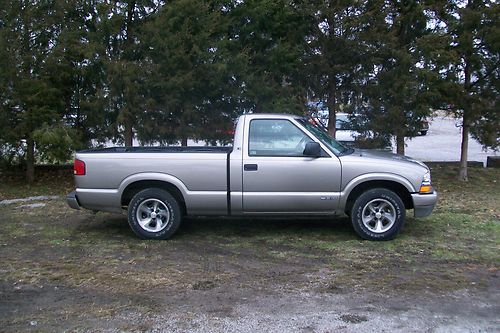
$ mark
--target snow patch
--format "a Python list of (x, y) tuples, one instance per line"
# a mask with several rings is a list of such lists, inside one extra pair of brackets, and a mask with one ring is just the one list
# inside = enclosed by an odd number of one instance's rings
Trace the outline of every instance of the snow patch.
[(0, 206), (4, 205), (8, 205), (12, 204), (29, 202), (38, 201), (52, 200), (56, 200), (62, 198), (59, 196), (35, 196), (31, 197), (5, 200), (0, 201)]

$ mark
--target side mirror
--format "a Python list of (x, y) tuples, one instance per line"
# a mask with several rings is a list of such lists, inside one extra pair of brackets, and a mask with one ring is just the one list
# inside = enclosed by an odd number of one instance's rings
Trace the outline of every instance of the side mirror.
[(315, 142), (307, 142), (305, 147), (303, 153), (304, 156), (313, 157), (320, 157), (321, 155), (321, 148), (319, 143)]

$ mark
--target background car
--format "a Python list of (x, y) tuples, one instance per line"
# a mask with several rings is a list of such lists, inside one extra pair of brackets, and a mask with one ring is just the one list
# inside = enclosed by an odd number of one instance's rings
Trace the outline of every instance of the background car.
[[(366, 149), (381, 149), (388, 150), (392, 149), (391, 141), (389, 137), (378, 135), (372, 131), (368, 130), (365, 130), (366, 127), (361, 116), (357, 114), (337, 113), (336, 116), (336, 134), (334, 138), (346, 147)], [(328, 127), (328, 112), (318, 112), (315, 118), (316, 120), (326, 131)]]

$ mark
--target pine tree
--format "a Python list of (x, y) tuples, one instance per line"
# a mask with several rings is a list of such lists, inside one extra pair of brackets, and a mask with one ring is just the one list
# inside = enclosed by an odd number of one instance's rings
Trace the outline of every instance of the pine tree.
[(500, 145), (499, 90), (500, 86), (500, 30), (499, 23), (500, 6), (491, 1), (471, 0), (464, 2), (459, 2), (451, 1), (438, 1), (435, 5), (435, 26), (434, 51), (431, 58), (435, 70), (441, 75), (440, 90), (443, 103), (442, 108), (449, 111), (458, 118), (462, 118), (462, 134), (460, 166), (458, 178), (464, 181), (468, 180), (467, 166), (469, 133), (486, 147), (497, 149)]
[(138, 136), (141, 142), (175, 143), (180, 139), (182, 145), (186, 145), (188, 139), (215, 141), (219, 139), (229, 139), (228, 135), (224, 134), (225, 130), (232, 129), (237, 107), (234, 96), (235, 84), (230, 74), (222, 45), (225, 29), (224, 8), (211, 1), (180, 0), (171, 2), (162, 7), (140, 31), (145, 59), (143, 68), (147, 75), (145, 82), (147, 112), (142, 113), (138, 118)]
[(0, 71), (1, 75), (2, 95), (0, 124), (3, 140), (11, 148), (22, 147), (25, 152), (24, 158), (26, 163), (26, 178), (30, 184), (34, 179), (35, 149), (35, 136), (37, 129), (57, 123), (62, 112), (61, 93), (53, 84), (52, 75), (46, 66), (48, 59), (51, 55), (59, 34), (60, 28), (57, 23), (57, 3), (53, 1), (37, 2), (33, 3), (28, 1), (3, 1), (0, 10), (0, 44), (3, 51)]
[(364, 113), (369, 120), (367, 125), (377, 133), (388, 134), (396, 138), (396, 149), (398, 154), (404, 155), (405, 137), (417, 136), (420, 122), (429, 115), (435, 102), (435, 95), (429, 84), (432, 80), (434, 73), (425, 66), (425, 57), (419, 47), (420, 41), (430, 33), (427, 27), (428, 18), (423, 3), (418, 1), (394, 2), (386, 2), (380, 1), (371, 9), (376, 12), (374, 22), (367, 40), (367, 44), (374, 49), (373, 71), (368, 77), (366, 85), (362, 89), (362, 102)]
[(110, 129), (110, 134), (114, 141), (122, 142), (127, 146), (132, 146), (134, 137), (134, 127), (141, 113), (146, 112), (144, 86), (146, 79), (142, 56), (138, 31), (143, 24), (162, 7), (164, 1), (146, 0), (129, 0), (125, 1), (100, 1), (97, 5), (98, 22), (95, 35), (103, 47), (98, 57), (103, 62), (106, 79), (105, 85), (106, 109), (106, 116)]
[(318, 3), (309, 4), (307, 11), (312, 19), (310, 23), (312, 28), (307, 37), (308, 42), (307, 55), (304, 74), (309, 91), (310, 98), (326, 106), (329, 112), (328, 121), (328, 132), (335, 137), (336, 123), (336, 113), (340, 111), (342, 107), (348, 112), (348, 104), (353, 109), (357, 101), (356, 97), (360, 87), (368, 73), (372, 69), (370, 53), (363, 42), (364, 35), (368, 33), (369, 22), (371, 13), (368, 1), (322, 1)]
[(61, 93), (64, 106), (63, 121), (74, 129), (77, 147), (88, 147), (92, 145), (92, 141), (105, 141), (109, 136), (107, 128), (105, 113), (105, 71), (104, 64), (100, 56), (105, 48), (99, 44), (99, 40), (96, 36), (97, 14), (97, 8), (93, 2), (83, 1), (63, 2), (59, 7), (61, 12), (58, 19), (58, 23), (61, 27), (58, 42), (47, 61), (47, 68), (53, 75), (52, 82)]
[(241, 88), (237, 97), (243, 110), (249, 112), (303, 113), (306, 102), (306, 90), (301, 81), (301, 72), (306, 45), (306, 33), (309, 26), (304, 4), (286, 0), (252, 0), (254, 1), (235, 2), (229, 13), (230, 20), (226, 48), (231, 56), (230, 65), (233, 72), (232, 76)]

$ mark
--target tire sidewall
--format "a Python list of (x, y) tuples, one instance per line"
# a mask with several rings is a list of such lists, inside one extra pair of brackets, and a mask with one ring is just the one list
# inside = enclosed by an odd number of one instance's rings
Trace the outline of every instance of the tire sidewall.
[[(376, 189), (369, 190), (361, 194), (355, 202), (351, 212), (351, 220), (355, 230), (360, 237), (370, 240), (389, 240), (394, 238), (399, 232), (404, 225), (406, 212), (403, 202), (397, 194), (387, 189), (378, 188)], [(395, 222), (391, 228), (385, 232), (381, 233), (375, 233), (371, 231), (363, 224), (362, 217), (363, 208), (364, 208), (366, 204), (375, 199), (383, 199), (389, 201), (394, 206), (396, 213), (396, 218)]]
[[(172, 236), (180, 225), (181, 219), (180, 209), (176, 200), (172, 195), (165, 191), (160, 189), (153, 188), (151, 189), (146, 189), (139, 192), (134, 196), (130, 202), (128, 209), (128, 221), (130, 226), (136, 235), (144, 239), (166, 239)], [(166, 206), (169, 212), (170, 216), (169, 222), (165, 228), (158, 232), (150, 232), (143, 229), (138, 222), (136, 216), (137, 210), (141, 203), (149, 199), (157, 199), (162, 201)]]

